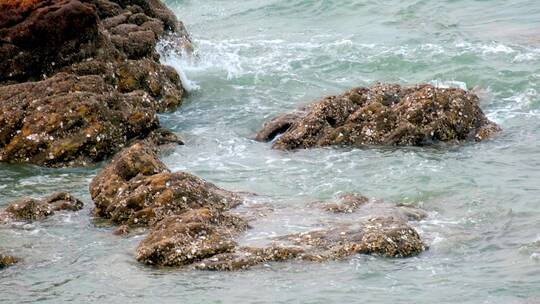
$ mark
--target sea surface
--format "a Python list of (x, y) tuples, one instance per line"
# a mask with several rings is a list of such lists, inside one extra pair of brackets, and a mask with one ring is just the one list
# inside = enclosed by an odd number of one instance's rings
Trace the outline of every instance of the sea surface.
[[(260, 243), (272, 236), (320, 228), (321, 220), (308, 204), (352, 192), (393, 203), (403, 202), (426, 209), (429, 218), (413, 224), (431, 249), (414, 258), (394, 259), (360, 255), (338, 262), (319, 263), (297, 262), (268, 264), (245, 271), (223, 273), (150, 268), (135, 261), (134, 250), (145, 234), (122, 238), (111, 233), (114, 228), (89, 216), (93, 207), (88, 191), (88, 183), (104, 163), (91, 168), (49, 169), (26, 165), (0, 165), (0, 208), (23, 195), (38, 197), (60, 190), (69, 191), (83, 199), (86, 207), (81, 212), (58, 214), (41, 222), (0, 225), (0, 249), (24, 259), (19, 265), (0, 271), (0, 303), (428, 303), (540, 303), (540, 2), (536, 0), (386, 0), (233, 0), (166, 1), (190, 31), (196, 50), (192, 57), (163, 52), (162, 61), (178, 69), (190, 94), (176, 112), (159, 115), (163, 125), (175, 131), (187, 142), (161, 157), (171, 169), (188, 171), (228, 189), (261, 194), (247, 204), (275, 210), (256, 222), (240, 241), (247, 244)], [(413, 84), (424, 82), (473, 89), (481, 98), (481, 106), (488, 117), (502, 126), (504, 132), (489, 141), (458, 146), (418, 148), (329, 148), (287, 152), (270, 150), (270, 144), (252, 141), (252, 137), (264, 122), (280, 113), (290, 111), (323, 96), (338, 93), (355, 86), (369, 85), (377, 81)]]

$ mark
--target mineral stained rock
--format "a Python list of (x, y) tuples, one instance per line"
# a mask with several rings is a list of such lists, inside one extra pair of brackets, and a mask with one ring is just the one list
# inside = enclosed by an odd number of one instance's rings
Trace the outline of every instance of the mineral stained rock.
[(191, 174), (184, 172), (170, 172), (157, 156), (151, 147), (142, 143), (136, 143), (117, 154), (112, 160), (92, 181), (90, 185), (90, 193), (96, 205), (95, 215), (108, 219), (117, 224), (126, 224), (130, 226), (151, 226), (168, 216), (180, 214), (191, 209), (206, 208), (218, 210), (228, 210), (239, 203), (239, 197), (232, 192), (224, 190)]
[(54, 214), (57, 211), (77, 211), (83, 209), (83, 202), (66, 192), (56, 192), (45, 198), (38, 200), (31, 198), (23, 198), (12, 203), (8, 207), (2, 211), (0, 211), (0, 222), (4, 222), (9, 220), (30, 221), (39, 220)]
[(0, 255), (0, 269), (8, 267), (15, 264), (19, 261), (18, 259), (12, 256), (2, 254), (1, 252)]
[[(0, 161), (16, 163), (28, 163), (53, 167), (85, 165), (105, 159), (134, 141), (152, 136), (152, 140), (159, 143), (163, 140), (155, 136), (161, 134), (157, 113), (174, 109), (181, 104), (183, 91), (179, 76), (173, 68), (161, 65), (155, 47), (159, 38), (174, 35), (189, 44), (189, 38), (182, 24), (177, 21), (173, 13), (157, 0), (110, 1), (106, 0), (48, 0), (44, 1), (26, 0), (10, 0), (0, 3), (0, 119)], [(181, 142), (172, 135), (168, 133), (166, 142)]]
[(478, 105), (478, 97), (470, 92), (455, 88), (440, 88), (427, 84), (410, 87), (402, 87), (396, 84), (378, 84), (368, 87), (354, 88), (340, 95), (327, 97), (294, 113), (282, 115), (268, 122), (258, 133), (255, 138), (260, 141), (273, 141), (272, 147), (276, 149), (289, 150), (336, 145), (353, 146), (385, 145), (408, 146), (421, 146), (439, 143), (458, 143), (470, 140), (482, 141), (500, 130), (496, 124), (488, 120)]

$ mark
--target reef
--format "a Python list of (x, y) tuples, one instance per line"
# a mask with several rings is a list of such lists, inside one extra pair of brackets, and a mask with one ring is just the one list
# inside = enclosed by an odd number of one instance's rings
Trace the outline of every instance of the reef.
[(156, 144), (173, 142), (182, 143), (172, 133), (162, 131), (157, 116), (159, 112), (173, 110), (181, 104), (184, 91), (178, 73), (172, 68), (161, 64), (155, 48), (159, 39), (169, 39), (176, 42), (176, 47), (190, 47), (190, 41), (184, 26), (165, 5), (158, 0), (89, 0), (85, 1), (71, 0), (10, 0), (0, 3), (0, 119), (0, 161), (14, 163), (26, 163), (54, 167), (87, 165), (107, 158), (134, 141), (147, 139)]
[(282, 115), (267, 122), (254, 138), (259, 141), (272, 141), (273, 149), (288, 150), (330, 146), (422, 146), (442, 143), (455, 144), (467, 141), (479, 141), (489, 138), (501, 129), (496, 124), (488, 120), (479, 106), (479, 98), (471, 92), (456, 88), (441, 88), (427, 84), (405, 87), (395, 84), (386, 84), (378, 83), (370, 87), (361, 87), (352, 89), (340, 95), (326, 97), (295, 112)]

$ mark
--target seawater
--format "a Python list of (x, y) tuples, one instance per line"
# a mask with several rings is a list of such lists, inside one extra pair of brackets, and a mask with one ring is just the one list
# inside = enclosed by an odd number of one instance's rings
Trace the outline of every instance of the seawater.
[[(0, 227), (0, 243), (3, 250), (24, 258), (24, 262), (0, 272), (0, 303), (362, 303), (540, 303), (540, 2), (531, 0), (503, 1), (456, 0), (436, 1), (317, 0), (167, 1), (191, 33), (196, 50), (191, 59), (163, 52), (162, 61), (178, 69), (190, 93), (179, 110), (161, 115), (162, 124), (178, 133), (186, 142), (161, 158), (173, 170), (186, 170), (228, 189), (260, 193), (260, 197), (249, 203), (274, 209), (241, 238), (244, 243), (257, 244), (274, 235), (316, 229), (323, 219), (307, 205), (313, 201), (329, 199), (351, 191), (391, 202), (405, 202), (428, 210), (429, 218), (414, 224), (431, 249), (415, 258), (391, 259), (360, 255), (344, 261), (324, 263), (273, 263), (242, 272), (221, 273), (148, 268), (135, 262), (134, 251), (144, 234), (125, 238), (112, 235), (112, 228), (91, 218), (92, 203), (87, 189), (90, 180), (104, 164), (79, 169), (49, 169), (26, 165), (0, 165), (0, 208), (23, 195), (39, 197), (58, 190), (69, 191), (85, 200), (85, 210), (72, 214), (58, 214), (44, 221), (29, 224), (19, 223)], [(413, 84), (422, 82), (472, 89), (481, 97), (481, 105), (488, 117), (498, 123), (505, 131), (490, 141), (440, 148), (313, 149), (294, 152), (273, 151), (268, 144), (252, 141), (252, 136), (265, 121), (278, 114), (295, 109), (322, 96), (339, 93), (351, 87), (371, 84), (377, 81)]]

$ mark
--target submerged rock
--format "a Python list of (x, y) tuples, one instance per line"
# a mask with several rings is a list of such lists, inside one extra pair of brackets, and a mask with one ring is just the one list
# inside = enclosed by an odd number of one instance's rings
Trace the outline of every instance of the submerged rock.
[(19, 262), (19, 259), (12, 256), (2, 254), (1, 252), (0, 254), (0, 269), (13, 265)]
[[(52, 167), (84, 165), (103, 160), (135, 140), (161, 134), (157, 113), (174, 109), (181, 104), (183, 91), (179, 76), (173, 68), (161, 65), (155, 48), (159, 38), (173, 34), (189, 42), (185, 28), (159, 0), (141, 0), (123, 1), (91, 0), (87, 1), (69, 0), (26, 1), (12, 0), (0, 3), (0, 64), (0, 121), (0, 161), (16, 163), (30, 163)], [(180, 142), (169, 135), (163, 137), (153, 137), (149, 140), (159, 143), (164, 139), (168, 142)]]
[(347, 214), (358, 213), (362, 213), (369, 216), (392, 217), (401, 219), (405, 221), (418, 221), (424, 219), (429, 215), (423, 210), (414, 206), (401, 203), (395, 204), (389, 203), (379, 200), (371, 200), (363, 195), (349, 193), (340, 196), (337, 199), (323, 202), (318, 202), (311, 204), (320, 208), (321, 210), (338, 214), (343, 213)]
[(126, 224), (132, 226), (151, 226), (170, 215), (178, 215), (191, 209), (206, 208), (221, 210), (227, 210), (239, 203), (239, 198), (235, 193), (227, 191), (186, 172), (170, 172), (157, 156), (151, 147), (141, 143), (136, 143), (117, 154), (113, 159), (92, 181), (90, 185), (90, 193), (96, 205), (95, 215), (112, 220), (115, 224)]
[(49, 216), (53, 214), (57, 211), (77, 211), (83, 209), (83, 202), (66, 192), (56, 192), (45, 198), (38, 200), (31, 198), (24, 198), (11, 203), (7, 208), (0, 212), (0, 222), (12, 219), (13, 220), (29, 221), (38, 220)]
[(364, 87), (352, 89), (341, 95), (327, 97), (295, 113), (282, 115), (268, 122), (256, 136), (258, 141), (274, 141), (272, 148), (287, 150), (338, 145), (362, 146), (367, 145), (403, 145), (422, 146), (441, 142), (448, 143), (457, 143), (469, 140), (484, 140), (500, 130), (498, 126), (487, 119), (478, 104), (478, 97), (470, 92), (455, 88), (438, 88), (428, 84), (406, 87), (398, 85), (378, 84), (368, 88)]

